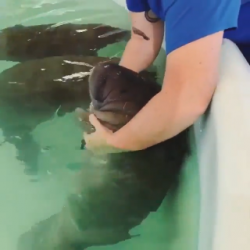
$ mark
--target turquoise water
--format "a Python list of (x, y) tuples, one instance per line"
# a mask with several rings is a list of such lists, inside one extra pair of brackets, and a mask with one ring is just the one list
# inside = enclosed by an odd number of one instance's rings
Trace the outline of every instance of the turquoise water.
[[(38, 182), (31, 182), (29, 177), (23, 173), (25, 166), (15, 158), (17, 153), (13, 145), (5, 143), (0, 146), (0, 197), (1, 201), (0, 212), (0, 249), (15, 250), (18, 237), (38, 221), (45, 219), (61, 209), (70, 186), (70, 182), (72, 175), (70, 168), (82, 160), (78, 150), (73, 145), (78, 145), (81, 132), (74, 122), (73, 113), (62, 117), (55, 117), (49, 121), (41, 124), (32, 132), (34, 138), (43, 148), (39, 160), (40, 178)], [(132, 231), (138, 233), (142, 236), (113, 246), (103, 247), (94, 247), (90, 249), (121, 250), (154, 250), (193, 250), (197, 248), (199, 208), (199, 181), (196, 154), (192, 155), (183, 170), (181, 184), (177, 193), (168, 196), (157, 213), (153, 213), (146, 219), (142, 225)], [(39, 1), (19, 1), (7, 0), (0, 3), (0, 19), (0, 29), (18, 24), (29, 25), (70, 22), (79, 23), (103, 23), (125, 28), (129, 27), (128, 17), (124, 9), (119, 7), (111, 1), (90, 0), (68, 1), (49, 0)], [(108, 57), (122, 54), (125, 44), (122, 42), (100, 50), (99, 55)], [(161, 80), (164, 68), (164, 52), (157, 58), (156, 63), (159, 74), (159, 81)], [(11, 62), (0, 62), (0, 71), (10, 67), (16, 64)]]

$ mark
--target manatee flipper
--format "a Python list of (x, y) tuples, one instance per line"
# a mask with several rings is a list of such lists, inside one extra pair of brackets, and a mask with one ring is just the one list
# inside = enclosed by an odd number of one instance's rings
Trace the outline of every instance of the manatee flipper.
[(40, 147), (34, 140), (31, 134), (30, 133), (26, 133), (20, 136), (17, 136), (9, 137), (5, 140), (8, 142), (14, 144), (17, 150), (17, 159), (25, 163), (25, 173), (29, 175), (37, 175), (38, 173), (38, 159), (40, 152)]
[(86, 111), (81, 108), (77, 107), (75, 111), (75, 113), (76, 119), (78, 124), (82, 130), (88, 133), (90, 133), (94, 131), (94, 128), (89, 121), (89, 117), (90, 113), (89, 111)]
[(130, 31), (102, 24), (75, 24), (69, 23), (60, 25), (54, 24), (27, 26), (17, 25), (3, 29), (0, 34), (0, 60), (13, 61), (19, 61), (19, 62), (36, 59), (39, 59), (47, 57), (71, 55), (97, 56), (97, 51), (102, 48), (106, 47), (108, 45), (124, 40), (128, 40), (130, 36)]

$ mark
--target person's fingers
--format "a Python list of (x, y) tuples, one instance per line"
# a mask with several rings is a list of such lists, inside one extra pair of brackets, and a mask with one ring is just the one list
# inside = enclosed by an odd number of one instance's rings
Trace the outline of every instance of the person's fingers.
[(88, 142), (88, 138), (89, 134), (85, 132), (83, 132), (83, 139), (85, 142), (86, 145)]
[(94, 114), (90, 114), (89, 117), (89, 121), (96, 129), (101, 127), (101, 124), (98, 120)]
[(96, 141), (96, 136), (95, 132), (90, 134), (87, 134), (86, 131), (83, 135), (85, 143), (85, 148), (92, 151), (93, 149), (95, 152), (98, 150), (99, 144), (97, 143), (99, 143), (97, 139)]
[(84, 139), (89, 141), (90, 140), (95, 140), (96, 136), (96, 132), (90, 133), (84, 132)]
[(85, 142), (85, 146), (88, 147), (89, 146), (89, 142), (91, 138), (91, 134), (89, 134), (85, 132), (84, 131), (83, 136)]

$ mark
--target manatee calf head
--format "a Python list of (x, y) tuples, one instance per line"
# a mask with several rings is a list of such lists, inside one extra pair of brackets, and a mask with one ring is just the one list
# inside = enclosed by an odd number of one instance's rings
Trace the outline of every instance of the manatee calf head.
[[(91, 102), (89, 112), (95, 114), (101, 123), (111, 130), (115, 131), (122, 127), (142, 108), (143, 108), (150, 99), (160, 91), (161, 87), (156, 82), (152, 81), (146, 76), (134, 72), (115, 63), (109, 62), (105, 62), (97, 65), (93, 70), (89, 78), (89, 91)], [(78, 118), (79, 116), (85, 125), (88, 121), (88, 113), (84, 112), (79, 109), (77, 109)], [(84, 127), (88, 131), (89, 128)]]

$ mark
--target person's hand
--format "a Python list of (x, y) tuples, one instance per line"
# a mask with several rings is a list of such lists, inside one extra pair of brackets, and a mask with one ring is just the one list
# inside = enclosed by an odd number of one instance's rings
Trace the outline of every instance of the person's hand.
[(114, 147), (113, 147), (107, 143), (111, 135), (112, 137), (113, 132), (102, 125), (95, 116), (96, 115), (91, 114), (89, 117), (89, 122), (94, 126), (95, 130), (96, 131), (90, 134), (84, 133), (83, 135), (86, 145), (85, 143), (85, 148), (88, 150), (92, 151), (93, 153), (100, 154), (116, 153), (123, 152), (123, 151)]

